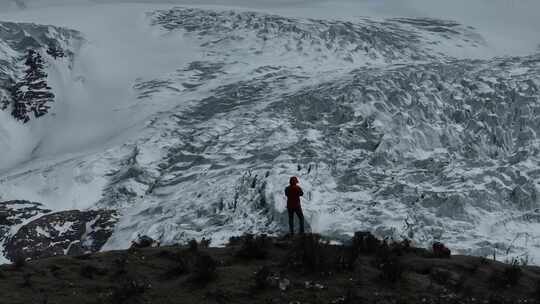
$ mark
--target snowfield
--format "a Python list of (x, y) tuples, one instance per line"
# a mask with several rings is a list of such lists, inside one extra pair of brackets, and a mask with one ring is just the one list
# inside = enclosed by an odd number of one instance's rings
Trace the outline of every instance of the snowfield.
[[(459, 22), (423, 17), (372, 17), (324, 18), (298, 8), (242, 8), (211, 5), (135, 4), (98, 4), (81, 1), (70, 6), (33, 7), (32, 2), (24, 2), (29, 9), (15, 9), (0, 14), (0, 20), (24, 30), (30, 21), (49, 31), (48, 38), (60, 42), (73, 55), (58, 61), (48, 58), (48, 80), (57, 98), (48, 115), (25, 124), (15, 121), (7, 111), (0, 111), (0, 201), (25, 200), (39, 202), (52, 211), (102, 208), (119, 210), (120, 218), (103, 249), (126, 248), (139, 232), (155, 238), (165, 244), (205, 237), (220, 246), (231, 236), (247, 232), (277, 234), (286, 230), (283, 190), (290, 175), (298, 175), (306, 194), (303, 205), (309, 229), (339, 241), (359, 230), (370, 230), (380, 237), (410, 238), (423, 247), (438, 239), (458, 253), (528, 258), (533, 263), (540, 261), (540, 119), (540, 54), (521, 48), (519, 56), (511, 56), (489, 32)], [(8, 79), (20, 73), (19, 59), (25, 48), (12, 46), (33, 32), (7, 39), (0, 32), (0, 99), (7, 94)]]

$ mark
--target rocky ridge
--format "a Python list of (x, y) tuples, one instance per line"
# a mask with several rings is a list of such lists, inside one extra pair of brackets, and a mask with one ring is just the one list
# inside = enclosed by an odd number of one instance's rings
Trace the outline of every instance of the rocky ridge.
[(28, 259), (36, 259), (59, 255), (76, 255), (91, 252), (96, 252), (100, 250), (110, 236), (117, 220), (117, 213), (113, 210), (88, 210), (84, 211), (70, 210), (52, 213), (51, 210), (43, 209), (41, 204), (24, 201), (0, 202), (0, 239), (2, 250), (7, 258), (13, 261), (19, 258)]

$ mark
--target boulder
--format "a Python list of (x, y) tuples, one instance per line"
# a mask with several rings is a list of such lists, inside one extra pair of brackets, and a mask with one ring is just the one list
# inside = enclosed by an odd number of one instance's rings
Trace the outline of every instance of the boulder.
[(138, 236), (137, 240), (132, 241), (130, 248), (141, 248), (156, 247), (160, 247), (160, 242), (146, 235), (138, 235)]
[(444, 245), (443, 243), (439, 242), (435, 242), (432, 247), (434, 256), (437, 258), (450, 258), (451, 254), (451, 250)]

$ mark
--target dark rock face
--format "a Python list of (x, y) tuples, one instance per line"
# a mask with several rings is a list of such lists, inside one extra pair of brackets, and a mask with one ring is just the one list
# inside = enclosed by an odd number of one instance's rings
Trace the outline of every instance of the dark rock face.
[(0, 202), (0, 246), (9, 236), (9, 232), (13, 226), (21, 224), (25, 220), (29, 219), (40, 214), (45, 214), (50, 212), (50, 210), (44, 209), (40, 203), (32, 202), (21, 200), (15, 200), (13, 201)]
[(50, 103), (54, 102), (55, 95), (51, 92), (51, 88), (47, 83), (47, 74), (45, 71), (44, 61), (39, 51), (28, 49), (24, 63), (26, 67), (24, 72), (24, 76), (15, 84), (11, 91), (13, 102), (12, 116), (25, 123), (29, 121), (32, 113), (35, 118), (45, 115), (48, 111), (50, 107)]
[[(26, 123), (32, 118), (37, 118), (46, 114), (54, 97), (48, 86), (46, 69), (53, 61), (64, 57), (71, 65), (75, 51), (82, 40), (82, 36), (79, 32), (58, 27), (28, 23), (0, 22), (0, 51), (3, 55), (0, 59), (0, 109), (10, 111), (15, 118)], [(31, 50), (32, 54), (24, 55)]]
[(45, 215), (36, 219), (21, 227), (5, 244), (5, 256), (13, 261), (19, 254), (26, 258), (35, 259), (59, 255), (76, 255), (88, 252), (98, 252), (111, 235), (115, 224), (117, 221), (117, 213), (113, 210), (92, 210), (86, 211), (70, 210)]

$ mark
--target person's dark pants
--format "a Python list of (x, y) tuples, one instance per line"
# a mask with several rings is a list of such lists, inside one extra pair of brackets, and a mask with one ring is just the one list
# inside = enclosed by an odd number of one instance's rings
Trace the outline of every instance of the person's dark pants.
[(304, 234), (304, 218), (303, 213), (301, 207), (297, 208), (287, 208), (288, 212), (289, 222), (289, 231), (291, 235), (294, 234), (294, 214), (298, 215), (300, 226), (300, 233)]

